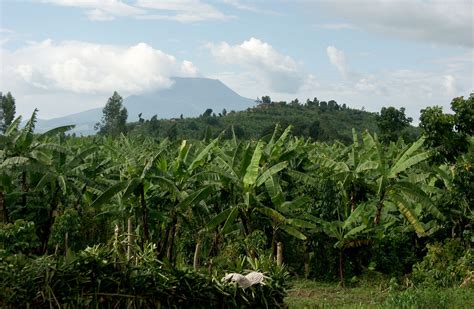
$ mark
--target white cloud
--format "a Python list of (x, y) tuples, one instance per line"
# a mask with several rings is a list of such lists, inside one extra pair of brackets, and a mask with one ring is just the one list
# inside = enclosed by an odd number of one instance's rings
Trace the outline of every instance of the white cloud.
[(95, 21), (108, 21), (113, 20), (116, 18), (112, 15), (110, 15), (108, 14), (102, 10), (98, 9), (94, 9), (86, 12), (86, 15), (90, 20)]
[[(199, 72), (191, 61), (179, 61), (174, 56), (167, 54), (144, 43), (131, 46), (118, 46), (95, 44), (76, 41), (67, 41), (56, 43), (50, 40), (46, 40), (38, 43), (33, 43), (13, 51), (0, 49), (0, 55), (3, 65), (0, 75), (0, 83), (3, 89), (11, 91), (17, 96), (24, 97), (22, 104), (29, 106), (27, 100), (34, 100), (31, 96), (54, 98), (58, 94), (70, 94), (69, 100), (73, 94), (84, 97), (91, 96), (105, 97), (116, 90), (123, 96), (154, 90), (162, 89), (172, 86), (172, 76), (196, 76)], [(80, 106), (73, 106), (69, 104), (61, 104), (72, 111), (85, 109)], [(72, 98), (72, 102), (79, 101)]]
[(474, 46), (473, 26), (474, 22), (474, 4), (471, 0), (358, 0), (307, 0), (311, 4), (323, 4), (337, 15), (357, 26), (371, 32), (375, 32), (400, 38), (449, 45)]
[(457, 90), (456, 84), (456, 80), (454, 76), (450, 74), (443, 76), (443, 85), (448, 95), (453, 96), (456, 94)]
[(296, 62), (290, 57), (282, 54), (275, 50), (271, 45), (253, 37), (248, 40), (238, 45), (230, 45), (225, 42), (218, 44), (207, 44), (207, 47), (215, 58), (222, 63), (237, 65), (252, 73), (255, 76), (270, 89), (274, 91), (290, 93), (296, 93), (303, 83), (305, 78), (304, 74)]
[(225, 20), (231, 18), (231, 17), (224, 14), (211, 5), (202, 2), (198, 0), (181, 0), (165, 1), (143, 0), (138, 0), (136, 5), (139, 7), (144, 8), (148, 10), (148, 14), (140, 16), (138, 18), (147, 19), (162, 19), (173, 20), (181, 22), (196, 22), (208, 20)]
[(167, 20), (171, 20), (185, 23), (212, 20), (225, 20), (233, 17), (224, 14), (215, 7), (198, 0), (168, 0), (164, 1), (148, 0), (137, 0), (132, 4), (128, 4), (120, 0), (42, 0), (45, 2), (62, 6), (67, 6), (81, 8), (86, 10), (85, 14), (90, 20), (99, 21), (107, 21), (115, 19), (117, 17), (132, 17), (138, 19)]
[(255, 13), (264, 14), (279, 15), (276, 12), (271, 10), (267, 7), (265, 9), (261, 9), (258, 7), (254, 5), (256, 1), (251, 1), (231, 0), (220, 0), (224, 3), (235, 8), (236, 9)]
[(131, 5), (127, 4), (120, 0), (42, 0), (42, 2), (54, 4), (62, 6), (76, 7), (86, 9), (86, 14), (89, 19), (99, 21), (111, 20), (118, 16), (132, 16), (145, 13), (145, 11), (141, 9)]
[(0, 37), (1, 35), (0, 42), (0, 47), (10, 41), (15, 34), (15, 33), (13, 30), (5, 28), (0, 27)]
[(323, 29), (334, 30), (351, 30), (356, 29), (358, 28), (353, 25), (348, 23), (324, 23), (326, 24), (317, 25), (315, 26)]
[(326, 50), (328, 56), (331, 63), (332, 64), (337, 68), (341, 75), (345, 78), (347, 78), (347, 72), (345, 56), (344, 52), (340, 50), (333, 46), (328, 46)]
[(172, 84), (169, 76), (193, 76), (197, 75), (197, 70), (191, 62), (187, 61), (180, 62), (174, 57), (143, 43), (128, 47), (95, 44), (75, 41), (69, 41), (55, 43), (49, 39), (42, 42), (32, 44), (9, 53), (2, 51), (2, 58), (5, 62), (6, 67), (2, 79), (6, 81), (8, 74), (16, 74), (25, 82), (34, 87), (52, 90), (68, 91), (80, 93), (108, 93), (116, 89), (128, 93), (134, 93), (168, 87)]

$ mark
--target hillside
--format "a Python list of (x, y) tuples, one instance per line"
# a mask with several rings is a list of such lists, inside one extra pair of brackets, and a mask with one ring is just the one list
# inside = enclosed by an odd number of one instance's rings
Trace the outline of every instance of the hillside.
[[(143, 134), (150, 135), (160, 138), (168, 137), (172, 139), (213, 137), (232, 126), (237, 137), (247, 139), (255, 139), (272, 132), (277, 123), (284, 127), (293, 125), (292, 133), (298, 136), (311, 137), (316, 140), (327, 141), (339, 140), (345, 143), (352, 140), (352, 127), (360, 132), (366, 130), (377, 133), (377, 125), (375, 119), (376, 114), (339, 105), (335, 103), (332, 108), (322, 107), (313, 104), (305, 105), (281, 102), (266, 104), (260, 104), (244, 111), (227, 113), (220, 111), (213, 111), (209, 115), (204, 114), (194, 118), (163, 120), (154, 119), (130, 124), (129, 130), (132, 135)], [(409, 135), (416, 135), (416, 128), (410, 127)], [(226, 135), (231, 136), (231, 130), (227, 130)]]

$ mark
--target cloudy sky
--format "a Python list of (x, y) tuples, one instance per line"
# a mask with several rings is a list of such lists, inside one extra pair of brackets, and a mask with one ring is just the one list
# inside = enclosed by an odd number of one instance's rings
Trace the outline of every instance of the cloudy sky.
[(0, 91), (11, 91), (17, 100), (17, 112), (28, 116), (36, 106), (40, 109), (40, 118), (47, 119), (102, 106), (115, 89), (123, 96), (171, 87), (173, 76), (199, 76), (219, 79), (244, 97), (255, 98), (268, 94), (275, 100), (317, 98), (321, 100), (335, 99), (339, 103), (378, 112), (382, 106), (406, 107), (408, 114), (417, 119), (421, 108), (431, 105), (442, 105), (447, 111), (452, 97), (469, 95), (474, 88), (474, 2), (470, 0), (315, 0), (300, 1), (256, 0), (128, 0), (1, 0), (0, 5)]

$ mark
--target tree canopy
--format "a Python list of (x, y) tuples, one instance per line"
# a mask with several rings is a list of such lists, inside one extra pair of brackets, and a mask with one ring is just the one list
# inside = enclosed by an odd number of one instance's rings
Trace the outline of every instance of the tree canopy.
[(1, 95), (1, 92), (0, 95), (0, 130), (5, 131), (7, 127), (11, 124), (15, 117), (16, 109), (15, 100), (11, 93), (9, 92), (5, 95)]
[(128, 115), (126, 108), (122, 106), (123, 101), (122, 97), (115, 91), (111, 97), (108, 100), (103, 110), (103, 114), (101, 122), (96, 124), (96, 129), (98, 129), (100, 135), (117, 136), (121, 134), (127, 131), (126, 122)]

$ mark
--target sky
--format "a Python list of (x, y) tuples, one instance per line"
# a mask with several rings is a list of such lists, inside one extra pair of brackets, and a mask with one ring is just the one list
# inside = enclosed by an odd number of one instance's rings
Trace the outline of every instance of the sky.
[(49, 119), (103, 106), (115, 90), (124, 96), (172, 87), (172, 77), (206, 77), (220, 80), (242, 96), (254, 99), (268, 94), (274, 101), (300, 99), (335, 100), (341, 104), (376, 112), (384, 106), (406, 107), (406, 113), (417, 121), (420, 110), (428, 106), (440, 105), (448, 112), (452, 97), (467, 96), (474, 91), (474, 2), (470, 0), (271, 0), (214, 0), (0, 0), (0, 91), (10, 91), (16, 99), (17, 113), (28, 117), (37, 106), (40, 118)]

